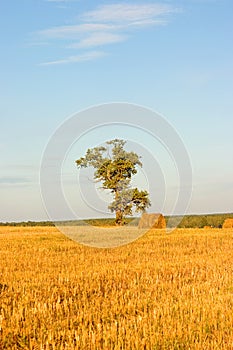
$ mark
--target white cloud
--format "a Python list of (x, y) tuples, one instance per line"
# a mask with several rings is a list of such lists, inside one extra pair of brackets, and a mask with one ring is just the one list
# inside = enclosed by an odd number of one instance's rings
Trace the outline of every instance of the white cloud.
[(72, 56), (70, 56), (66, 58), (54, 61), (46, 62), (39, 64), (42, 66), (56, 65), (74, 63), (95, 60), (106, 55), (104, 52), (96, 51), (90, 51), (92, 52), (87, 52), (83, 54)]
[(125, 22), (129, 23), (130, 22), (134, 22), (151, 19), (159, 16), (168, 14), (169, 13), (173, 13), (175, 9), (172, 6), (163, 4), (144, 4), (140, 5), (134, 4), (113, 4), (101, 6), (96, 10), (88, 12), (83, 15), (83, 19), (90, 22), (94, 21), (95, 22), (121, 22), (119, 23)]
[(80, 42), (69, 45), (69, 48), (74, 48), (72, 49), (81, 48), (86, 48), (100, 46), (124, 41), (128, 38), (125, 35), (115, 34), (110, 33), (106, 32), (98, 32), (96, 33), (92, 33), (88, 36), (87, 37), (80, 40)]
[(0, 177), (0, 185), (12, 185), (17, 184), (15, 185), (20, 184), (26, 184), (31, 182), (28, 178), (20, 177), (4, 176), (5, 177)]
[(96, 24), (89, 23), (85, 24), (77, 25), (64, 26), (56, 27), (45, 30), (38, 32), (39, 37), (45, 37), (49, 39), (53, 38), (56, 39), (65, 39), (70, 40), (68, 39), (78, 38), (82, 35), (87, 35), (90, 33), (94, 33), (97, 31), (108, 31), (114, 29), (113, 26), (108, 25), (104, 24)]
[(47, 0), (45, 1), (49, 2), (62, 3), (68, 2), (70, 0)]
[[(122, 42), (130, 38), (136, 30), (141, 30), (147, 27), (160, 26), (168, 23), (168, 15), (178, 12), (178, 9), (168, 4), (155, 4), (151, 3), (145, 4), (126, 4), (122, 3), (118, 4), (103, 5), (94, 10), (82, 14), (79, 18), (79, 24), (61, 26), (50, 28), (37, 32), (37, 36), (41, 41), (48, 40), (58, 40), (62, 41), (65, 48), (81, 50), (82, 49), (98, 47), (105, 45), (113, 44)], [(96, 54), (90, 53), (86, 53), (68, 57), (64, 59), (41, 64), (44, 65), (61, 64), (79, 62), (95, 59), (104, 55), (103, 52)], [(64, 2), (67, 0), (46, 0), (56, 2)]]

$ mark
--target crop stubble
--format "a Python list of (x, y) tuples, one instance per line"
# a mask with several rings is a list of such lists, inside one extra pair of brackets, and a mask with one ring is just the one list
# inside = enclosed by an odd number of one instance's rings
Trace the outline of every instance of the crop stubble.
[(136, 241), (128, 245), (116, 248), (99, 249), (83, 246), (69, 239), (52, 227), (0, 227), (0, 322), (0, 349), (44, 349), (89, 349), (93, 350), (130, 349), (233, 349), (233, 230), (209, 229), (179, 229), (168, 235), (162, 230), (152, 230)]

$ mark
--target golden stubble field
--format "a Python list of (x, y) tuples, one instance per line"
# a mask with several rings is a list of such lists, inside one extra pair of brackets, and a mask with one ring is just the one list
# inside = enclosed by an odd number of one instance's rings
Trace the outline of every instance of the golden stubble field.
[(99, 249), (82, 246), (70, 240), (55, 228), (43, 227), (28, 228), (12, 227), (0, 227), (0, 349), (46, 349), (83, 349), (87, 350), (136, 349), (233, 349), (233, 231), (216, 229), (205, 230), (179, 229), (168, 235), (163, 230), (153, 230), (132, 244), (117, 248)]

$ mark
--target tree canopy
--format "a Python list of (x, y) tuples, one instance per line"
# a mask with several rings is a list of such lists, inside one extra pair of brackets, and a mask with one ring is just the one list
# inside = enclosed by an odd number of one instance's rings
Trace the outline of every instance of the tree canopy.
[(138, 188), (131, 188), (130, 184), (132, 176), (137, 174), (137, 167), (142, 167), (142, 164), (138, 155), (134, 152), (127, 152), (124, 148), (126, 141), (119, 139), (115, 139), (106, 142), (106, 147), (102, 146), (88, 149), (85, 156), (75, 161), (78, 167), (78, 168), (87, 167), (91, 167), (95, 168), (94, 177), (95, 180), (102, 182), (102, 188), (105, 189), (110, 190), (114, 198), (113, 202), (108, 207), (111, 212), (115, 212), (116, 216), (116, 224), (120, 225), (124, 224), (124, 217), (133, 214), (133, 208), (135, 208), (136, 212), (143, 212), (146, 208), (150, 206), (149, 195), (147, 191), (143, 190), (138, 190)]

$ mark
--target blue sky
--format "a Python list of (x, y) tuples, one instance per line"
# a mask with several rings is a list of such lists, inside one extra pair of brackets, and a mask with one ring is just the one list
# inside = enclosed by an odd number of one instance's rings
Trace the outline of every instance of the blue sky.
[[(127, 1), (39, 0), (9, 1), (0, 3), (1, 52), (0, 61), (0, 97), (1, 132), (0, 147), (1, 154), (0, 173), (0, 221), (37, 220), (47, 220), (47, 215), (41, 199), (39, 179), (41, 157), (48, 141), (58, 127), (70, 116), (91, 106), (112, 102), (127, 102), (147, 107), (162, 114), (180, 135), (190, 156), (193, 169), (193, 195), (188, 209), (189, 213), (233, 212), (233, 140), (232, 136), (233, 124), (233, 2), (228, 0)], [(72, 160), (81, 156), (76, 146), (77, 157), (72, 151), (67, 158), (71, 161), (67, 166), (70, 172), (74, 172)], [(167, 187), (167, 197), (172, 196), (170, 189), (174, 184), (168, 180)], [(159, 153), (159, 146), (154, 145), (150, 152)], [(107, 130), (102, 139), (115, 134)], [(94, 144), (100, 141), (95, 135), (90, 141)], [(74, 184), (67, 190), (70, 194), (74, 189)], [(169, 214), (169, 206), (163, 210)], [(157, 210), (156, 203), (151, 208)]]

